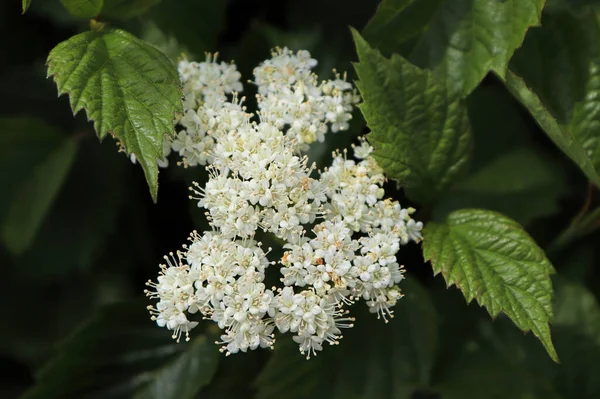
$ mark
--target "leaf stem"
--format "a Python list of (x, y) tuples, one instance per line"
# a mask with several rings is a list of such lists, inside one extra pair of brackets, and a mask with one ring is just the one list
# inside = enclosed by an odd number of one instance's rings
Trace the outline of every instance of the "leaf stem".
[(99, 32), (103, 30), (105, 28), (106, 24), (95, 19), (91, 19), (90, 22), (90, 29), (93, 31)]
[(591, 233), (599, 227), (600, 227), (600, 206), (589, 212), (588, 212), (591, 205), (593, 194), (593, 188), (590, 182), (588, 188), (588, 192), (585, 203), (566, 229), (554, 239), (547, 248), (547, 253), (555, 253), (563, 249), (574, 240)]

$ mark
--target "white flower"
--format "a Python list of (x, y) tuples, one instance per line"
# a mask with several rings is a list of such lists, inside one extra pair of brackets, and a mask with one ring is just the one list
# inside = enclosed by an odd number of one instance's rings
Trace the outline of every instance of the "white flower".
[(305, 290), (295, 294), (292, 287), (285, 287), (275, 298), (274, 322), (280, 331), (295, 333), (294, 341), (299, 343), (301, 353), (309, 357), (322, 349), (322, 343), (336, 344), (341, 336), (340, 328), (352, 328), (352, 318), (344, 317), (344, 313), (336, 302), (330, 297), (323, 297), (310, 290)]
[(420, 242), (422, 239), (421, 231), (423, 227), (423, 223), (421, 222), (417, 222), (416, 223), (414, 219), (409, 219), (406, 223), (406, 229), (409, 239), (415, 242)]
[(197, 322), (190, 322), (187, 318), (186, 313), (189, 309), (196, 310), (195, 305), (194, 286), (195, 278), (194, 273), (190, 273), (190, 268), (186, 265), (182, 264), (182, 260), (179, 253), (176, 258), (172, 253), (169, 257), (165, 257), (168, 265), (161, 265), (161, 271), (157, 283), (147, 282), (147, 286), (153, 290), (146, 290), (146, 295), (151, 298), (160, 299), (156, 307), (148, 307), (152, 316), (152, 320), (155, 320), (159, 326), (164, 327), (174, 331), (173, 336), (178, 342), (184, 331), (186, 335), (186, 340), (189, 340), (189, 331), (197, 325)]
[(286, 135), (294, 140), (295, 149), (303, 151), (308, 149), (308, 145), (316, 141), (323, 142), (328, 129), (328, 122), (333, 133), (348, 129), (353, 106), (358, 100), (351, 84), (345, 81), (345, 77), (337, 76), (336, 80), (318, 83), (318, 77), (310, 71), (317, 63), (307, 51), (300, 51), (295, 54), (286, 48), (275, 50), (271, 59), (265, 61), (254, 70), (254, 83), (258, 86), (259, 98), (259, 107), (262, 114), (275, 121), (278, 126), (283, 125), (287, 130)]
[[(243, 99), (236, 96), (243, 89), (235, 64), (218, 63), (215, 56), (208, 55), (204, 63), (181, 61), (178, 66), (184, 94), (184, 113), (178, 120), (177, 136), (165, 142), (164, 161), (171, 150), (178, 153), (185, 168), (204, 164), (210, 176), (206, 184), (193, 183), (191, 198), (205, 211), (213, 231), (191, 233), (190, 242), (179, 252), (166, 258), (156, 283), (148, 282), (146, 294), (158, 302), (149, 310), (158, 325), (170, 329), (177, 340), (196, 326), (201, 318), (212, 321), (222, 330), (220, 349), (228, 354), (274, 346), (274, 330), (293, 334), (301, 353), (309, 357), (322, 350), (325, 343), (338, 344), (342, 328), (351, 328), (353, 320), (344, 308), (362, 299), (373, 313), (387, 321), (393, 314), (393, 307), (402, 296), (398, 287), (405, 273), (395, 257), (403, 244), (420, 241), (423, 224), (411, 218), (415, 210), (402, 208), (398, 202), (384, 198), (385, 175), (372, 156), (373, 149), (363, 138), (353, 151), (355, 159), (349, 159), (346, 151), (335, 151), (331, 166), (318, 173), (302, 153), (314, 142), (323, 142), (327, 133), (348, 129), (354, 105), (360, 100), (345, 76), (337, 74), (335, 79), (320, 82), (312, 70), (317, 63), (307, 51), (293, 52), (285, 48), (275, 50), (271, 58), (254, 68), (254, 82), (258, 89), (258, 111), (254, 114), (247, 112)], [(283, 288), (267, 287), (264, 280), (272, 263), (256, 237), (266, 233), (283, 241), (284, 253), (278, 264)]]
[(367, 159), (373, 151), (373, 147), (369, 145), (365, 139), (361, 139), (360, 145), (358, 146), (353, 146), (354, 153), (354, 157), (362, 160), (363, 159)]

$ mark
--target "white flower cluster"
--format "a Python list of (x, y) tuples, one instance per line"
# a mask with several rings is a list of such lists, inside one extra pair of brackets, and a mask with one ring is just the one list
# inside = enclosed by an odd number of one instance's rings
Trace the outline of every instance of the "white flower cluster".
[[(392, 316), (392, 308), (402, 295), (397, 285), (403, 278), (403, 270), (395, 258), (401, 245), (421, 239), (422, 224), (411, 218), (414, 208), (403, 209), (397, 201), (384, 198), (384, 175), (370, 154), (372, 149), (364, 139), (353, 150), (355, 160), (348, 160), (346, 152), (336, 152), (331, 166), (319, 173), (302, 153), (310, 143), (323, 140), (327, 132), (347, 129), (353, 105), (359, 100), (350, 84), (339, 78), (319, 84), (311, 69), (316, 63), (305, 50), (295, 53), (283, 48), (254, 70), (260, 110), (255, 115), (248, 113), (236, 93), (242, 89), (234, 64), (218, 63), (210, 56), (205, 63), (180, 62), (179, 70), (184, 87), (184, 115), (179, 122), (183, 128), (170, 147), (183, 157), (184, 166), (207, 165), (210, 177), (206, 185), (194, 184), (192, 198), (205, 210), (213, 230), (202, 234), (192, 233), (190, 245), (169, 256), (156, 283), (148, 282), (147, 296), (159, 300), (155, 307), (148, 307), (157, 324), (172, 330), (177, 340), (198, 324), (189, 316), (198, 312), (215, 322), (224, 332), (219, 343), (227, 354), (274, 345), (274, 330), (293, 333), (302, 353), (309, 357), (322, 349), (324, 343), (336, 344), (341, 336), (341, 329), (353, 326), (346, 307), (363, 298), (371, 312), (385, 319)], [(265, 232), (285, 241), (283, 257), (276, 262), (270, 262), (256, 237)], [(264, 283), (266, 271), (277, 264), (283, 288), (267, 288)]]
[(273, 52), (271, 59), (265, 61), (254, 69), (255, 83), (258, 87), (259, 97), (259, 107), (263, 115), (268, 115), (270, 119), (280, 126), (284, 124), (288, 126), (286, 134), (289, 138), (295, 139), (297, 148), (305, 151), (312, 142), (323, 142), (330, 125), (331, 131), (336, 132), (348, 129), (353, 107), (360, 99), (356, 92), (352, 89), (352, 85), (339, 75), (335, 79), (318, 83), (318, 77), (310, 71), (318, 62), (310, 56), (309, 51), (299, 51), (295, 54), (286, 48)]

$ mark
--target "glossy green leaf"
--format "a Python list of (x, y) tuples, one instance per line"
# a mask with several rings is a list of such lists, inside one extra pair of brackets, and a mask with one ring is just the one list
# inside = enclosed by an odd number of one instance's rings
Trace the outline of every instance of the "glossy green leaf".
[(552, 319), (553, 313), (551, 302), (553, 293), (552, 284), (549, 276), (554, 270), (544, 253), (518, 223), (500, 214), (491, 211), (472, 209), (466, 209), (452, 212), (443, 223), (430, 222), (423, 231), (424, 238), (423, 249), (425, 260), (430, 261), (435, 274), (442, 273), (448, 286), (455, 285), (461, 290), (469, 303), (474, 299), (494, 317), (503, 311), (523, 331), (533, 331), (534, 335), (539, 338), (553, 360), (559, 361), (551, 340), (549, 324)]
[[(1, 235), (3, 242), (12, 254), (19, 255), (31, 245), (70, 170), (76, 155), (77, 145), (75, 141), (57, 132), (54, 128), (33, 119), (14, 119), (0, 119), (0, 155), (8, 175), (15, 174), (2, 179), (4, 190), (8, 194), (5, 215), (1, 224)], [(38, 154), (24, 170), (19, 170), (20, 154), (26, 154), (32, 151)]]
[(371, 131), (367, 138), (375, 150), (373, 155), (388, 176), (407, 186), (409, 196), (420, 202), (432, 202), (464, 171), (468, 161), (471, 138), (470, 126), (466, 107), (462, 100), (449, 94), (444, 82), (436, 80), (429, 72), (420, 69), (398, 55), (393, 55), (391, 59), (384, 58), (379, 51), (372, 48), (357, 32), (353, 32), (360, 62), (354, 65), (359, 79), (356, 83), (364, 102), (359, 106)]
[(22, 0), (22, 14), (26, 13), (29, 8), (31, 4), (32, 0)]
[[(444, 0), (382, 0), (379, 4), (378, 8), (375, 14), (369, 21), (363, 31), (363, 36), (373, 47), (377, 48), (384, 53), (391, 53), (398, 52), (406, 42), (424, 33), (428, 27), (439, 7), (443, 4)], [(401, 50), (400, 54), (405, 54)]]
[(600, 104), (597, 99), (600, 92), (600, 27), (594, 15), (576, 17), (568, 13), (555, 15), (551, 14), (545, 15), (543, 28), (532, 30), (521, 50), (517, 51), (511, 65), (511, 72), (506, 77), (506, 84), (511, 91), (526, 107), (541, 127), (560, 149), (572, 159), (595, 185), (600, 186)]
[(446, 0), (429, 25), (430, 29), (422, 37), (410, 58), (418, 65), (438, 70), (445, 76), (450, 87), (464, 95), (469, 94), (481, 81), (492, 68), (502, 76), (506, 73), (509, 61), (515, 50), (522, 44), (529, 27), (540, 25), (540, 19), (545, 0)]
[(137, 16), (146, 12), (162, 0), (104, 0), (104, 6), (102, 10), (102, 16), (118, 19), (128, 19)]
[(560, 149), (576, 163), (583, 172), (596, 186), (600, 187), (600, 177), (590, 157), (581, 145), (572, 135), (567, 126), (561, 125), (539, 98), (527, 85), (524, 81), (512, 72), (508, 71), (506, 79), (507, 85), (517, 98), (526, 106), (540, 126), (544, 131)]
[(176, 343), (165, 329), (160, 329), (151, 321), (141, 301), (106, 306), (98, 313), (59, 349), (58, 355), (38, 373), (35, 386), (24, 395), (23, 399), (43, 398), (47, 399), (73, 397), (82, 398), (144, 398), (179, 399), (194, 398), (201, 388), (209, 383), (216, 370), (220, 355), (212, 337), (197, 333), (189, 343)]
[(173, 119), (176, 113), (182, 110), (180, 85), (177, 72), (170, 60), (156, 48), (138, 39), (125, 31), (104, 29), (81, 33), (56, 46), (48, 56), (48, 74), (53, 76), (60, 94), (68, 93), (74, 114), (84, 108), (89, 119), (93, 120), (98, 137), (103, 140), (108, 133), (118, 139), (128, 153), (133, 153), (144, 170), (152, 197), (156, 202), (158, 187), (158, 169), (156, 161), (163, 156), (162, 142), (165, 136), (174, 133)]
[(525, 225), (538, 218), (550, 215), (560, 210), (559, 199), (567, 193), (564, 174), (561, 169), (537, 151), (530, 148), (522, 148), (513, 150), (490, 161), (473, 172), (454, 186), (441, 200), (435, 207), (435, 215), (439, 218), (446, 215), (452, 211), (463, 208), (484, 208), (502, 213)]
[(414, 280), (408, 279), (400, 283), (405, 295), (398, 303), (394, 311), (395, 317), (387, 324), (364, 311), (364, 303), (355, 304), (352, 313), (357, 313), (355, 327), (344, 332), (344, 337), (338, 346), (324, 347), (322, 353), (308, 360), (298, 353), (298, 345), (291, 340), (278, 341), (272, 356), (255, 383), (258, 399), (283, 398), (289, 399), (310, 397), (319, 398), (388, 398), (409, 399), (416, 389), (429, 386), (438, 340), (436, 312), (427, 291)]
[(74, 16), (82, 18), (91, 18), (97, 16), (102, 8), (104, 0), (61, 0), (61, 2), (66, 9)]
[(514, 52), (521, 44), (529, 27), (539, 25), (541, 13), (545, 0), (425, 0), (421, 1), (409, 0), (384, 0), (380, 5), (377, 12), (365, 29), (365, 37), (376, 47), (380, 46), (387, 51), (392, 51), (405, 41), (420, 33), (416, 46), (404, 55), (418, 66), (438, 71), (445, 78), (450, 90), (466, 96), (478, 85), (488, 72), (493, 69), (502, 74), (506, 72), (509, 61)]

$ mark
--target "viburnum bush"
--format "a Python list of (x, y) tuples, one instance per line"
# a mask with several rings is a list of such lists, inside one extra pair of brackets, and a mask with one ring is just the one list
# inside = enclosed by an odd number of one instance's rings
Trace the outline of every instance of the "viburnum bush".
[[(7, 90), (0, 163), (9, 173), (0, 178), (5, 196), (0, 216), (1, 260), (11, 266), (5, 294), (12, 344), (6, 346), (7, 360), (24, 363), (36, 382), (19, 390), (25, 398), (443, 398), (600, 398), (600, 268), (594, 268), (598, 255), (600, 164), (600, 8), (590, 0), (455, 0), (307, 1), (22, 0), (22, 14), (28, 26), (14, 35), (26, 39), (36, 25), (50, 34), (37, 40), (54, 48), (22, 59), (45, 58), (45, 66), (0, 68), (0, 86)], [(85, 318), (52, 359), (50, 349)]]

